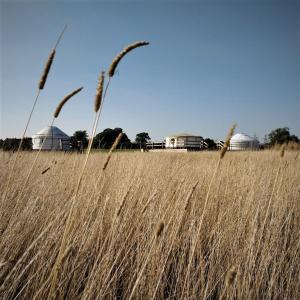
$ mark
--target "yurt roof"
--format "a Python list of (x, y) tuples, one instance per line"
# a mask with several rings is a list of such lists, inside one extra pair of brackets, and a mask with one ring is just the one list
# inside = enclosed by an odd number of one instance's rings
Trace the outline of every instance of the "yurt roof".
[(34, 133), (33, 137), (42, 136), (52, 136), (52, 135), (57, 138), (69, 138), (69, 136), (60, 129), (58, 127), (54, 126), (48, 126), (39, 131), (35, 134)]
[(256, 139), (244, 133), (239, 133), (235, 134), (231, 139), (231, 142), (247, 142), (247, 141), (251, 142), (256, 141)]
[(201, 136), (187, 133), (176, 133), (174, 134), (168, 135), (168, 137), (199, 137)]

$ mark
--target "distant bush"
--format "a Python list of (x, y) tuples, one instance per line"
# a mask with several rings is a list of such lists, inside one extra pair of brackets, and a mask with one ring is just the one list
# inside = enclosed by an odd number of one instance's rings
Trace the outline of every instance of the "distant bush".
[(271, 146), (273, 146), (277, 144), (281, 145), (287, 143), (291, 143), (291, 142), (295, 143), (299, 143), (300, 142), (298, 137), (295, 135), (291, 135), (288, 127), (283, 127), (285, 128), (278, 128), (274, 130), (271, 131), (265, 138), (265, 144), (267, 144)]
[[(17, 151), (20, 143), (21, 139), (15, 138), (6, 138), (5, 140), (1, 140), (0, 143), (0, 148), (4, 150), (5, 151)], [(28, 137), (25, 137), (22, 144), (21, 150), (32, 150), (32, 139)]]

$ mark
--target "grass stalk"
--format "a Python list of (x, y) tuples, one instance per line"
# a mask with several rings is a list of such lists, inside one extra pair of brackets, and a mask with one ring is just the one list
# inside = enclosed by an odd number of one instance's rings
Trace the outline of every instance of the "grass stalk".
[(101, 101), (99, 109), (95, 114), (95, 118), (93, 123), (92, 132), (89, 142), (83, 165), (81, 169), (73, 195), (66, 223), (64, 229), (61, 243), (58, 255), (50, 276), (51, 278), (51, 285), (49, 294), (48, 299), (52, 299), (55, 295), (55, 291), (57, 282), (58, 274), (60, 267), (63, 254), (67, 245), (67, 238), (73, 227), (72, 219), (79, 189), (81, 185), (82, 180), (86, 167), (90, 153), (94, 138), (95, 134), (98, 124), (103, 104), (110, 82), (110, 78), (106, 85), (102, 101)]
[(215, 180), (217, 174), (219, 170), (221, 162), (225, 155), (228, 149), (230, 144), (230, 140), (234, 133), (234, 132), (236, 125), (235, 123), (230, 129), (224, 144), (224, 146), (221, 150), (219, 159), (217, 163), (209, 183), (207, 192), (205, 197), (204, 204), (204, 205), (197, 230), (190, 255), (189, 254), (189, 259), (187, 267), (186, 275), (184, 280), (182, 293), (180, 299), (183, 299), (185, 296), (185, 289), (188, 283), (189, 275), (190, 277), (190, 272), (193, 261), (196, 248), (199, 240), (202, 227), (204, 218), (206, 213), (207, 207), (208, 202), (211, 191), (212, 185)]
[(40, 95), (41, 90), (44, 88), (50, 69), (54, 59), (56, 49), (58, 46), (60, 42), (67, 27), (66, 25), (63, 30), (60, 34), (56, 42), (55, 46), (50, 55), (47, 62), (40, 80), (39, 85), (36, 96), (34, 101), (25, 126), (18, 148), (13, 161), (12, 166), (9, 172), (8, 178), (5, 189), (3, 195), (3, 200), (2, 204), (5, 201), (14, 171), (17, 160), (23, 144), (24, 139), (26, 134), (34, 111)]

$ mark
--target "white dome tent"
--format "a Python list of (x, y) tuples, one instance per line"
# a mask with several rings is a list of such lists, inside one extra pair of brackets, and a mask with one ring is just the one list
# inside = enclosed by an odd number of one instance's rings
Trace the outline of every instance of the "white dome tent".
[(237, 133), (231, 138), (230, 143), (230, 150), (257, 150), (259, 147), (259, 141), (255, 138), (249, 136), (249, 135), (242, 133)]
[(57, 127), (53, 126), (48, 126), (32, 136), (33, 151), (34, 150), (60, 150), (65, 151), (70, 150), (70, 137), (65, 133)]

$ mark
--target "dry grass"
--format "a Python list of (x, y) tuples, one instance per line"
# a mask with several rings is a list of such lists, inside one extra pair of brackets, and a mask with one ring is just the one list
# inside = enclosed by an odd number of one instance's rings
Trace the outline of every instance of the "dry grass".
[(124, 56), (133, 50), (137, 48), (149, 45), (149, 42), (143, 41), (139, 41), (125, 47), (113, 60), (109, 68), (109, 69), (108, 73), (109, 77), (113, 77), (115, 73), (115, 71), (118, 65)]
[[(29, 125), (34, 111), (38, 101), (41, 92), (44, 88), (49, 73), (56, 53), (56, 49), (58, 46), (62, 38), (67, 27), (67, 25), (65, 25), (56, 42), (55, 46), (52, 50), (49, 56), (45, 66), (39, 82), (37, 93), (27, 120), (18, 148), (17, 153), (19, 154), (22, 148), (22, 145)], [(14, 170), (18, 157), (16, 154), (10, 170), (9, 173), (6, 187), (4, 188), (4, 192), (2, 193), (3, 201), (5, 201), (8, 190), (14, 173)], [(1, 205), (0, 207), (0, 212), (1, 210)]]
[(79, 88), (70, 93), (62, 99), (56, 108), (56, 109), (53, 115), (55, 119), (56, 118), (59, 116), (61, 110), (66, 103), (67, 102), (74, 96), (78, 93), (84, 88), (82, 87)]
[(103, 87), (104, 85), (105, 73), (106, 72), (102, 71), (99, 77), (98, 84), (97, 86), (95, 99), (94, 106), (94, 111), (97, 113), (100, 108), (102, 101)]
[[(185, 154), (165, 153), (115, 153), (105, 171), (101, 170), (107, 155), (99, 153), (91, 154), (78, 192), (66, 245), (61, 258), (55, 292), (57, 299), (127, 299), (131, 296), (136, 299), (299, 299), (300, 259), (300, 164), (297, 152), (286, 151), (282, 159), (277, 151), (230, 153), (221, 161), (217, 174), (211, 182), (220, 153), (191, 153)], [(44, 299), (48, 297), (51, 283), (51, 274), (57, 257), (80, 169), (85, 159), (84, 155), (56, 153), (42, 153), (27, 185), (20, 195), (27, 171), (34, 160), (35, 153), (23, 153), (15, 168), (15, 173), (6, 198), (1, 200), (2, 212), (0, 226), (0, 299)], [(15, 158), (8, 153), (1, 153), (0, 186), (4, 189), (10, 166)], [(209, 194), (204, 217), (201, 218), (209, 187)], [(186, 267), (191, 262), (188, 275)]]

